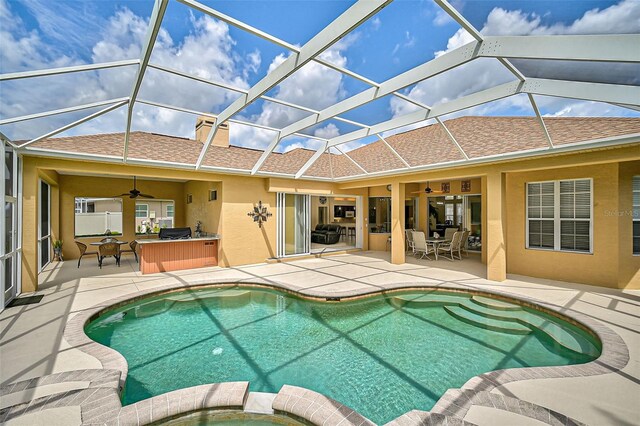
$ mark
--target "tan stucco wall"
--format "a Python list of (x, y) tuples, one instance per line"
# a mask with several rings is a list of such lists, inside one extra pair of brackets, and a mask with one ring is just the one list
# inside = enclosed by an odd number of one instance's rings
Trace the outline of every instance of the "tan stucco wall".
[[(181, 199), (185, 206), (185, 221), (184, 225), (191, 228), (195, 232), (197, 221), (201, 221), (203, 232), (221, 234), (221, 221), (220, 221), (222, 202), (222, 186), (221, 182), (204, 181), (192, 181), (185, 182), (184, 187), (184, 192)], [(217, 190), (217, 200), (213, 201), (209, 201), (209, 190)], [(187, 194), (191, 194), (192, 202), (187, 205), (186, 200)]]
[[(219, 262), (220, 266), (233, 266), (263, 262), (269, 258), (276, 257), (276, 193), (268, 191), (268, 179), (236, 176), (230, 176), (223, 181), (221, 243)], [(263, 206), (274, 215), (259, 227), (247, 213), (251, 212), (258, 201), (262, 201)]]
[[(619, 283), (618, 274), (623, 264), (628, 263), (628, 257), (624, 259), (619, 255), (620, 218), (607, 212), (617, 210), (621, 191), (618, 184), (618, 163), (595, 166), (586, 166), (509, 174), (507, 178), (506, 191), (506, 202), (508, 207), (507, 240), (507, 271), (510, 273), (611, 287), (626, 286), (626, 283)], [(527, 182), (578, 178), (593, 178), (593, 254), (574, 253), (529, 249), (525, 249), (526, 217), (526, 192), (525, 187)]]
[(633, 225), (632, 196), (632, 180), (633, 176), (640, 176), (640, 161), (620, 163), (619, 170), (619, 187), (620, 195), (618, 208), (616, 213), (619, 223), (619, 244), (618, 255), (620, 260), (618, 288), (640, 288), (640, 255), (633, 255), (633, 243), (632, 239)]
[(39, 183), (40, 179), (45, 180), (51, 187), (51, 233), (52, 241), (59, 239), (64, 239), (60, 232), (58, 173), (51, 170), (39, 170), (33, 167), (34, 163), (31, 158), (24, 158), (23, 163), (23, 196), (22, 211), (23, 215), (22, 232), (22, 292), (31, 292), (37, 290), (38, 260), (38, 231)]

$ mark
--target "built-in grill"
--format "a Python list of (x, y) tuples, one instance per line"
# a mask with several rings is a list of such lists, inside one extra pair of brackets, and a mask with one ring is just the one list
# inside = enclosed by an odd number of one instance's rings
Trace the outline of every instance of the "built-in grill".
[(164, 228), (160, 229), (159, 235), (159, 239), (168, 240), (187, 239), (191, 238), (192, 232), (190, 227), (183, 228)]

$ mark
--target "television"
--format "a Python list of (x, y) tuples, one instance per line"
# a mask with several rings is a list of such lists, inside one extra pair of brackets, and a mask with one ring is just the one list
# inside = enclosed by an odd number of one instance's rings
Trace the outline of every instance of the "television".
[(334, 217), (337, 218), (354, 218), (355, 216), (355, 206), (341, 205), (335, 205), (334, 208)]

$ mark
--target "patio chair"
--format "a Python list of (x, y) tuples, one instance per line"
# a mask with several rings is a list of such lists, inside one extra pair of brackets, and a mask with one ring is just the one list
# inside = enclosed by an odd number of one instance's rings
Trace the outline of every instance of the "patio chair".
[(129, 244), (130, 249), (125, 250), (121, 250), (120, 253), (133, 253), (135, 258), (136, 263), (138, 263), (137, 248), (137, 241), (133, 240), (135, 241), (131, 241)]
[(445, 229), (444, 238), (446, 240), (452, 240), (453, 236), (455, 232), (459, 232), (457, 228), (447, 228)]
[(111, 242), (101, 243), (98, 247), (98, 254), (99, 252), (98, 259), (99, 267), (102, 268), (102, 262), (105, 257), (112, 256), (116, 259), (116, 263), (119, 268), (120, 264), (120, 245), (117, 243)]
[(414, 247), (413, 234), (414, 230), (412, 229), (406, 229), (405, 231), (405, 235), (406, 251), (414, 251)]
[(101, 243), (105, 243), (110, 242), (117, 241), (117, 238), (111, 237), (105, 237), (107, 238), (102, 238), (100, 241)]
[(94, 255), (98, 256), (98, 252), (96, 251), (87, 252), (87, 245), (81, 242), (77, 241), (75, 241), (76, 244), (80, 252), (80, 255), (78, 259), (78, 263), (77, 267), (79, 268), (82, 257), (86, 255)]
[(462, 238), (463, 232), (457, 230), (453, 235), (451, 241), (448, 243), (439, 244), (438, 249), (438, 253), (442, 252), (451, 256), (449, 257), (444, 256), (449, 260), (454, 261), (456, 252), (458, 253), (458, 257), (461, 261), (460, 249)]
[(412, 231), (413, 247), (413, 252), (415, 257), (417, 254), (422, 253), (421, 259), (425, 258), (425, 256), (428, 260), (432, 260), (427, 255), (431, 253), (434, 253), (434, 249), (432, 245), (426, 243), (426, 238), (424, 232), (418, 231)]
[(468, 256), (468, 247), (470, 231), (469, 231), (465, 229), (463, 232), (461, 243), (460, 247), (461, 251), (464, 251), (465, 255)]

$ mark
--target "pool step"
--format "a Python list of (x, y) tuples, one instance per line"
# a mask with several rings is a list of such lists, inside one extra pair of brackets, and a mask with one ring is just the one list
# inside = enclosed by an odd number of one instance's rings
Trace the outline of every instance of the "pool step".
[(468, 302), (469, 298), (463, 295), (459, 295), (438, 293), (424, 293), (420, 294), (405, 294), (392, 297), (392, 303), (397, 306), (406, 306), (411, 307), (412, 304), (415, 307), (448, 306), (449, 305), (454, 306), (458, 306), (462, 303)]
[(597, 355), (598, 351), (596, 347), (574, 331), (563, 327), (549, 319), (524, 310), (512, 311), (498, 310), (474, 303), (463, 303), (460, 307), (474, 314), (482, 316), (490, 319), (514, 323), (518, 323), (531, 329), (544, 333), (550, 338), (558, 344), (566, 348), (575, 352), (593, 355)]
[(244, 296), (251, 296), (251, 292), (248, 290), (232, 290), (210, 289), (212, 290), (207, 290), (182, 293), (177, 293), (174, 295), (168, 295), (165, 300), (177, 302), (188, 302), (198, 300), (225, 298), (232, 298)]
[(454, 317), (464, 322), (478, 327), (500, 332), (512, 334), (530, 334), (533, 330), (517, 322), (500, 320), (486, 317), (472, 312), (459, 306), (444, 306), (445, 311)]
[(522, 308), (520, 305), (511, 303), (493, 298), (476, 295), (471, 297), (472, 301), (477, 304), (485, 307), (499, 310), (514, 311), (521, 310)]

